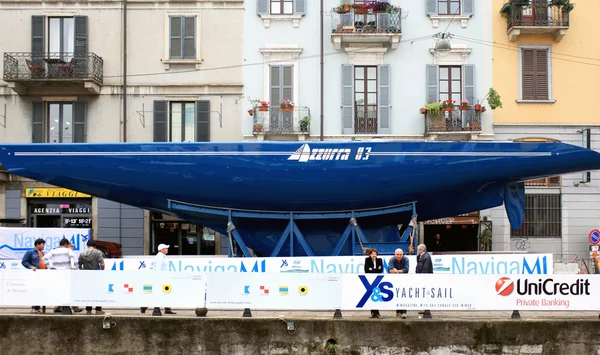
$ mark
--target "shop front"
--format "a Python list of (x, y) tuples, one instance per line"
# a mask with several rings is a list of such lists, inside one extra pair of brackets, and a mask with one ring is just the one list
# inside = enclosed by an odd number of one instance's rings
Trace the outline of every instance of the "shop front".
[(60, 188), (26, 188), (25, 192), (25, 196), (27, 200), (28, 220), (28, 226), (40, 228), (92, 228), (92, 196), (71, 190)]
[(423, 223), (424, 227), (424, 243), (426, 244), (428, 251), (434, 252), (453, 252), (478, 251), (478, 240), (480, 225), (480, 221), (479, 212), (472, 212), (472, 213), (426, 221)]
[(162, 243), (169, 245), (169, 255), (218, 255), (219, 247), (217, 242), (220, 238), (215, 238), (216, 233), (212, 230), (192, 222), (183, 220), (167, 215), (159, 213), (152, 213), (152, 249), (149, 253), (153, 254), (157, 252), (156, 247)]

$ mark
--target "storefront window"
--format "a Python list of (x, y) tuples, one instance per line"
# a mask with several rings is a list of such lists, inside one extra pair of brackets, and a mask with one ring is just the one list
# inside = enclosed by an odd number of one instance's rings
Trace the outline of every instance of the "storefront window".
[(152, 225), (153, 239), (153, 247), (151, 252), (155, 254), (157, 245), (163, 243), (169, 245), (169, 255), (215, 255), (215, 235), (213, 230), (189, 222), (181, 221), (176, 222), (170, 221), (154, 221)]
[(91, 207), (90, 200), (86, 200), (85, 203), (77, 203), (61, 202), (51, 203), (29, 202), (28, 210), (29, 214), (29, 222), (30, 226), (40, 228), (92, 228)]

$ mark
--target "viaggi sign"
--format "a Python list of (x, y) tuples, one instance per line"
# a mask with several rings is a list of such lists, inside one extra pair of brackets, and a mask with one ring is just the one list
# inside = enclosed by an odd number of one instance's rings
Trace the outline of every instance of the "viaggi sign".
[[(168, 257), (169, 270), (175, 272), (243, 272), (318, 273), (330, 273), (353, 274), (364, 273), (364, 257), (340, 256), (338, 257), (298, 257), (242, 258)], [(434, 273), (445, 274), (481, 274), (485, 275), (508, 274), (553, 274), (553, 259), (552, 254), (491, 254), (469, 255), (462, 255), (432, 255), (432, 260), (434, 264)], [(122, 259), (105, 259), (106, 270), (110, 271), (131, 270), (152, 270), (154, 256), (142, 256)], [(416, 256), (407, 256), (409, 260), (409, 273), (414, 273), (416, 266)], [(388, 261), (393, 256), (381, 256), (384, 261), (384, 273), (388, 273)]]

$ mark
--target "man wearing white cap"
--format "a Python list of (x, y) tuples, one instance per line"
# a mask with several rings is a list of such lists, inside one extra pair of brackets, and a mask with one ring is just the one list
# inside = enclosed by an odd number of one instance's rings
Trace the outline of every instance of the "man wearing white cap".
[[(165, 271), (169, 271), (169, 268), (166, 256), (168, 252), (169, 245), (163, 244), (158, 244), (158, 252), (156, 256), (154, 261), (154, 265), (153, 269), (158, 272)], [(170, 309), (172, 308), (165, 307), (165, 314), (177, 314)], [(141, 310), (142, 313), (145, 313), (147, 307), (142, 307)]]

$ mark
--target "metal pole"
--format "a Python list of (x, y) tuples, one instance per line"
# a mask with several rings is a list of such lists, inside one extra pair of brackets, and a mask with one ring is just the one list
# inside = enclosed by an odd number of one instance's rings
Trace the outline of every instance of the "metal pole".
[(320, 141), (324, 141), (324, 0), (320, 0)]
[(126, 94), (127, 88), (127, 16), (127, 0), (124, 0), (123, 6), (124, 6), (123, 32), (124, 39), (123, 40), (123, 102), (123, 142), (127, 142), (127, 98)]

